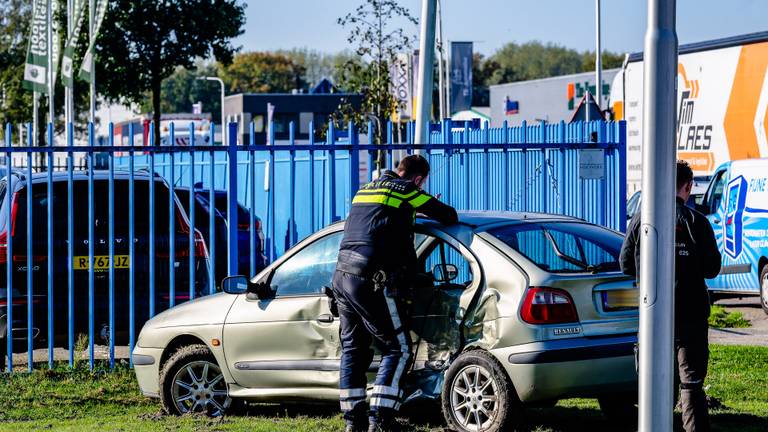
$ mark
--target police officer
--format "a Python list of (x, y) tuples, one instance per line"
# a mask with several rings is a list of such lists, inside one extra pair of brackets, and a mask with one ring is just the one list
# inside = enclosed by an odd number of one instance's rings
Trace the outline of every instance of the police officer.
[[(676, 230), (675, 243), (675, 344), (680, 392), (683, 426), (687, 432), (709, 431), (709, 423), (707, 402), (703, 387), (708, 365), (708, 318), (711, 311), (705, 279), (716, 277), (720, 272), (721, 258), (711, 225), (703, 214), (686, 206), (693, 183), (693, 173), (687, 162), (680, 160), (677, 164)], [(630, 222), (620, 256), (621, 267), (624, 273), (639, 277), (640, 247), (639, 232), (641, 223), (639, 211)]]
[[(340, 401), (348, 431), (369, 431), (389, 430), (395, 427), (394, 416), (399, 408), (403, 394), (400, 384), (411, 360), (410, 339), (404, 320), (402, 298), (406, 295), (415, 274), (416, 258), (414, 247), (414, 224), (417, 211), (446, 225), (456, 223), (458, 219), (454, 209), (421, 190), (429, 174), (429, 162), (421, 155), (411, 155), (401, 159), (396, 172), (385, 171), (379, 179), (363, 186), (355, 196), (346, 222), (333, 281), (333, 292), (336, 299), (340, 318), (342, 354), (340, 372)], [(381, 351), (381, 360), (370, 400), (370, 411), (366, 406), (366, 374), (374, 355), (370, 348), (372, 340)]]

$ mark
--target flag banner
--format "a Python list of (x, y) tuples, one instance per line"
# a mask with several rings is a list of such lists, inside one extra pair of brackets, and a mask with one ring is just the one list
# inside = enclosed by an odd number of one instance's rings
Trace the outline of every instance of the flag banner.
[(25, 89), (47, 94), (48, 90), (47, 83), (48, 85), (48, 19), (47, 12), (49, 0), (34, 0), (32, 10), (29, 39), (25, 65), (23, 86)]
[[(411, 58), (411, 72), (410, 74), (411, 78), (410, 83), (411, 99), (412, 115), (415, 110), (417, 105), (418, 89), (419, 58), (419, 50), (417, 49), (412, 52)], [(413, 117), (415, 118), (415, 114)]]
[(108, 0), (95, 0), (95, 8), (93, 29), (89, 45), (79, 72), (79, 78), (87, 82), (91, 82), (93, 75), (91, 69), (94, 46), (108, 6)]
[(85, 14), (86, 10), (85, 5), (86, 0), (79, 0), (75, 2), (74, 9), (75, 10), (72, 30), (67, 39), (62, 60), (62, 69), (61, 73), (63, 82), (65, 86), (72, 88), (74, 83), (73, 74), (73, 67), (75, 50), (79, 42), (82, 25), (85, 19)]
[(450, 95), (449, 114), (471, 109), (472, 100), (472, 75), (473, 53), (473, 46), (472, 42), (451, 42), (450, 77)]
[(409, 66), (410, 60), (408, 54), (403, 53), (396, 55), (390, 67), (390, 72), (391, 92), (398, 106), (393, 113), (393, 118), (395, 121), (411, 119), (412, 114), (412, 106), (411, 108), (412, 95), (411, 90), (412, 86)]

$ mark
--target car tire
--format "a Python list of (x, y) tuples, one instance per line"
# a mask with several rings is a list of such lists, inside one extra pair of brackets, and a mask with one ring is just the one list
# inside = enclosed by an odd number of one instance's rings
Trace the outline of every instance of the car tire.
[(768, 264), (765, 264), (762, 269), (760, 273), (760, 293), (761, 303), (764, 313), (768, 315)]
[(228, 388), (221, 370), (209, 348), (201, 343), (180, 348), (169, 358), (163, 366), (159, 376), (161, 401), (164, 409), (168, 414), (179, 415), (190, 413), (202, 413), (212, 417), (222, 416), (232, 408), (232, 399), (228, 394)]
[(522, 408), (512, 383), (498, 361), (488, 353), (480, 350), (473, 350), (460, 355), (451, 365), (446, 373), (442, 393), (442, 411), (450, 430), (465, 432), (485, 431), (492, 432), (510, 430), (522, 414)]
[(613, 422), (626, 424), (628, 422), (633, 422), (637, 421), (638, 416), (637, 397), (637, 393), (626, 393), (622, 394), (616, 394), (606, 395), (598, 398), (599, 405), (604, 416)]

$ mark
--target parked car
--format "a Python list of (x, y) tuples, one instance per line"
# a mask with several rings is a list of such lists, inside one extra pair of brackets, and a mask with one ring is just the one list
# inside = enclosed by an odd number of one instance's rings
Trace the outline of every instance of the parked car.
[[(251, 230), (250, 213), (248, 209), (238, 202), (238, 274), (252, 276), (263, 270), (268, 260), (264, 254), (264, 235), (262, 229), (261, 219), (254, 214), (253, 229), (255, 252), (255, 272), (251, 275)], [(227, 191), (214, 190), (215, 200), (214, 208), (215, 228), (215, 269), (217, 286), (228, 274), (228, 258)], [(209, 227), (210, 221), (210, 191), (199, 183), (194, 185), (195, 209), (195, 228), (201, 232), (207, 244), (211, 244)], [(175, 191), (188, 215), (189, 213), (189, 188), (176, 186)]]
[[(95, 343), (109, 343), (109, 263), (108, 172), (94, 170), (93, 219), (89, 219), (87, 171), (76, 171), (73, 177), (73, 196), (69, 196), (66, 172), (53, 172), (53, 274), (48, 274), (48, 238), (47, 214), (49, 204), (46, 173), (34, 174), (31, 179), (20, 173), (13, 173), (0, 181), (0, 312), (0, 330), (7, 327), (7, 291), (6, 266), (12, 262), (13, 318), (13, 352), (25, 351), (27, 347), (27, 225), (27, 195), (32, 185), (32, 241), (33, 331), (35, 347), (44, 347), (51, 336), (56, 347), (68, 347), (68, 203), (72, 201), (73, 219), (74, 334), (89, 334), (89, 226), (94, 229), (94, 305)], [(189, 242), (189, 222), (181, 204), (176, 197), (174, 236), (170, 237), (168, 184), (160, 177), (142, 173), (135, 174), (134, 217), (134, 239), (129, 239), (129, 174), (116, 171), (114, 183), (114, 299), (115, 344), (127, 344), (129, 335), (129, 275), (134, 274), (135, 330), (139, 329), (150, 316), (149, 260), (155, 261), (154, 306), (157, 313), (170, 306), (170, 265), (174, 262), (175, 288), (174, 300), (177, 304), (190, 299)], [(194, 296), (207, 295), (210, 287), (208, 253), (202, 234), (195, 229), (192, 252), (194, 259)], [(54, 334), (48, 335), (48, 277), (53, 280), (53, 303)], [(149, 256), (149, 221), (150, 208), (154, 214), (154, 257)], [(149, 199), (149, 181), (155, 181), (155, 205), (151, 206)], [(0, 333), (0, 352), (6, 352), (6, 331)], [(132, 240), (135, 248), (135, 259), (132, 266), (129, 258), (129, 244)], [(7, 253), (6, 247), (9, 234), (12, 239), (11, 258)], [(10, 221), (6, 196), (11, 193)], [(174, 257), (169, 254), (171, 241), (175, 242)]]
[[(432, 274), (417, 290), (409, 313), (416, 360), (404, 384), (406, 403), (420, 399), (442, 400), (442, 409), (450, 427), (460, 431), (501, 431), (518, 419), (525, 404), (546, 404), (568, 397), (597, 397), (605, 412), (617, 416), (635, 408), (637, 383), (633, 353), (638, 325), (638, 292), (633, 280), (619, 272), (618, 256), (623, 237), (620, 233), (570, 217), (528, 213), (460, 213), (460, 224), (444, 227), (432, 221), (417, 219), (415, 243), (421, 271)], [(192, 411), (222, 414), (235, 401), (244, 399), (271, 402), (304, 401), (338, 403), (339, 321), (331, 313), (325, 287), (331, 283), (344, 224), (338, 222), (306, 238), (250, 281), (243, 277), (226, 278), (222, 287), (224, 292), (167, 310), (145, 324), (132, 355), (139, 384), (144, 395), (160, 398), (166, 410), (178, 414)]]

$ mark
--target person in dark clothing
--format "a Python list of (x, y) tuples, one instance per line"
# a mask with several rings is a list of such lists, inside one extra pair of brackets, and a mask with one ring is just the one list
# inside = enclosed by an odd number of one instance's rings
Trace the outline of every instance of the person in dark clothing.
[[(677, 161), (676, 227), (675, 246), (675, 336), (676, 360), (680, 390), (680, 398), (684, 430), (688, 432), (710, 431), (706, 396), (702, 387), (707, 373), (708, 357), (708, 319), (710, 312), (710, 303), (705, 279), (715, 278), (720, 272), (721, 258), (712, 227), (703, 214), (686, 206), (693, 183), (693, 172), (686, 161)], [(640, 255), (640, 212), (630, 221), (620, 255), (621, 269), (626, 274), (639, 277)]]
[[(399, 408), (403, 394), (400, 384), (411, 360), (410, 338), (404, 322), (403, 301), (416, 274), (416, 256), (414, 248), (414, 224), (417, 211), (446, 225), (458, 222), (457, 212), (420, 189), (429, 175), (429, 163), (421, 155), (409, 155), (399, 162), (397, 172), (385, 171), (379, 179), (363, 186), (354, 197), (349, 215), (346, 221), (332, 286), (340, 317), (342, 353), (340, 371), (340, 401), (348, 431), (368, 430), (373, 431), (386, 430), (394, 427), (394, 416)], [(381, 353), (381, 360), (375, 381), (368, 411), (366, 405), (366, 373), (372, 361), (371, 342), (375, 342)]]

